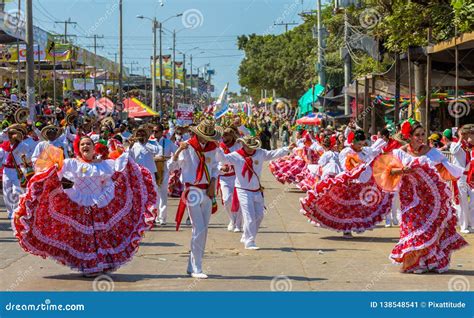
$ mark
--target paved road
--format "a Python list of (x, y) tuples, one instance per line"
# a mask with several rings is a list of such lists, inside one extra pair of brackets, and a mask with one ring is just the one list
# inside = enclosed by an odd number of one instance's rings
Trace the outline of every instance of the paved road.
[[(328, 290), (411, 290), (441, 290), (474, 288), (474, 247), (474, 234), (464, 235), (471, 245), (453, 255), (451, 271), (442, 275), (429, 274), (421, 275), (400, 274), (397, 266), (391, 265), (388, 255), (398, 238), (398, 228), (378, 228), (357, 236), (352, 240), (342, 240), (339, 234), (311, 226), (299, 212), (298, 198), (304, 195), (275, 182), (267, 170), (262, 180), (266, 190), (266, 204), (268, 209), (257, 242), (262, 249), (258, 251), (246, 251), (239, 242), (239, 235), (226, 231), (227, 218), (222, 209), (212, 217), (204, 262), (204, 270), (211, 275), (209, 280), (195, 280), (185, 275), (191, 228), (184, 227), (177, 233), (172, 225), (162, 228), (155, 228), (146, 234), (138, 253), (131, 263), (112, 274), (110, 280), (94, 281), (55, 263), (23, 252), (13, 237), (3, 207), (0, 216), (0, 290), (90, 290), (97, 289), (130, 290), (217, 290), (242, 291), (254, 290), (267, 291), (274, 290), (313, 291)], [(170, 211), (174, 214), (178, 201), (172, 198)]]

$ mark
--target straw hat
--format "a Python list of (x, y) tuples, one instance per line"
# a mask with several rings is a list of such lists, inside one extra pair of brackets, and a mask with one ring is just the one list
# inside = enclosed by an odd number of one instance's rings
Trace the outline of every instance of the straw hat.
[(257, 149), (261, 147), (261, 141), (256, 137), (248, 136), (246, 136), (242, 138), (238, 138), (237, 141), (240, 142), (246, 146), (251, 149)]
[(145, 133), (147, 137), (146, 136), (147, 140), (151, 134), (151, 129), (150, 131), (149, 126), (145, 125), (142, 125), (140, 126), (134, 130), (133, 136), (136, 137), (137, 133), (140, 131), (146, 132)]
[(223, 131), (223, 134), (229, 134), (233, 136), (234, 138), (238, 138), (240, 136), (239, 132), (237, 128), (233, 126), (228, 126), (230, 127), (226, 127)]
[(215, 141), (220, 139), (223, 133), (223, 131), (222, 127), (216, 125), (215, 121), (211, 119), (204, 119), (204, 120), (200, 122), (197, 126), (191, 126), (190, 125), (189, 130), (198, 136), (208, 141)]
[(24, 135), (22, 136), (26, 136), (28, 133), (26, 126), (22, 124), (16, 123), (8, 127), (8, 130), (14, 130), (18, 131)]
[(56, 132), (56, 136), (57, 138), (61, 130), (60, 128), (54, 125), (48, 125), (41, 129), (41, 136), (44, 140), (48, 140), (47, 135), (49, 131), (54, 131)]

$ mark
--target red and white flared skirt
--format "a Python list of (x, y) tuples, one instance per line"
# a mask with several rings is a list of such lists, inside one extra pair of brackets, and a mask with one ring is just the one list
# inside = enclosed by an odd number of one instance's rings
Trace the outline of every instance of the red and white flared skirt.
[(279, 182), (283, 184), (288, 183), (295, 183), (298, 175), (306, 169), (307, 163), (302, 159), (294, 155), (289, 155), (291, 156), (281, 158), (270, 162), (269, 166), (272, 173)]
[(152, 227), (155, 216), (152, 211), (155, 204), (157, 195), (153, 185), (152, 177), (149, 171), (135, 163), (129, 162), (124, 170), (113, 174), (112, 179), (115, 184), (115, 197), (104, 207), (100, 208), (96, 206), (86, 207), (71, 201), (63, 189), (57, 174), (57, 168), (53, 167), (46, 171), (35, 175), (29, 182), (27, 193), (20, 198), (20, 204), (12, 223), (20, 245), (25, 251), (44, 258), (49, 257), (75, 270), (87, 273), (95, 273), (105, 271), (112, 271), (131, 260), (133, 256), (137, 251), (144, 232)]
[(401, 218), (400, 239), (391, 252), (390, 257), (394, 263), (403, 264), (402, 270), (406, 272), (429, 271), (443, 272), (448, 270), (452, 252), (468, 244), (456, 231), (456, 217), (451, 198), (452, 194), (447, 184), (440, 177), (438, 173), (427, 165), (423, 165), (416, 162), (412, 166), (412, 172), (403, 176), (400, 187)]
[(374, 228), (376, 224), (382, 221), (384, 216), (391, 210), (393, 194), (385, 192), (378, 186), (372, 176), (364, 183), (360, 182), (359, 177), (370, 167), (363, 165), (349, 172), (342, 173), (333, 178), (328, 178), (317, 183), (314, 190), (308, 191), (306, 197), (300, 199), (302, 208), (301, 213), (307, 217), (312, 221), (318, 223), (323, 227), (337, 231), (347, 232), (351, 231), (360, 232)]

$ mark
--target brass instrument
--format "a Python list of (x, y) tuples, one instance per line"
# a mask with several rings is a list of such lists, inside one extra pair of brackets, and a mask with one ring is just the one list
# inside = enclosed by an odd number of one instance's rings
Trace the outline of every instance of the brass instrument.
[(166, 161), (172, 157), (158, 156), (160, 157), (155, 157), (155, 159), (154, 160), (157, 171), (155, 172), (155, 176), (156, 182), (158, 186), (161, 186), (164, 180), (164, 173)]

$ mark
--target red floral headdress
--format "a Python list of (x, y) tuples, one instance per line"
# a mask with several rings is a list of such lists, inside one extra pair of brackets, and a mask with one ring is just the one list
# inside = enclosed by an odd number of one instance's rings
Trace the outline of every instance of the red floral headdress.
[(412, 129), (412, 128), (417, 122), (413, 118), (409, 118), (404, 122), (402, 123), (401, 128), (401, 135), (402, 135), (404, 139), (409, 139)]

